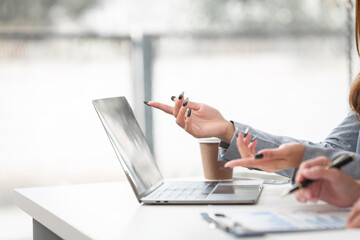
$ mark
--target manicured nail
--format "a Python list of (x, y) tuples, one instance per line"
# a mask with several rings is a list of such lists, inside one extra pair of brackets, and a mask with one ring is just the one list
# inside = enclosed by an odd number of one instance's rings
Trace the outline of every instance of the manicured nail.
[(178, 99), (181, 100), (184, 96), (184, 91), (179, 95)]
[(191, 115), (191, 113), (192, 109), (188, 109), (187, 116), (188, 117), (192, 116)]
[(150, 106), (148, 103), (148, 101), (144, 101), (144, 104), (148, 106)]
[(257, 136), (256, 136), (250, 141), (253, 142), (256, 140), (257, 140)]
[(172, 95), (171, 99), (173, 102), (176, 97), (174, 96), (173, 96)]
[(183, 107), (184, 107), (188, 104), (189, 98), (188, 97), (184, 100)]
[(225, 218), (227, 216), (225, 214), (219, 213), (218, 213), (213, 214), (217, 217), (221, 217)]
[(255, 159), (262, 159), (264, 156), (264, 154), (256, 154), (255, 157)]
[(249, 131), (249, 127), (247, 127), (244, 133), (244, 138), (247, 136)]

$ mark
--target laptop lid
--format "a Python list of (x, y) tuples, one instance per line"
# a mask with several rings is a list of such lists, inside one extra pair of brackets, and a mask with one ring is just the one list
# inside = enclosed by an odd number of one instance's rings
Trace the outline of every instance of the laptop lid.
[(93, 104), (96, 110), (108, 136), (125, 173), (134, 191), (139, 202), (141, 198), (163, 183), (163, 177), (152, 155), (145, 138), (129, 104), (125, 97), (115, 97), (111, 98), (93, 100)]

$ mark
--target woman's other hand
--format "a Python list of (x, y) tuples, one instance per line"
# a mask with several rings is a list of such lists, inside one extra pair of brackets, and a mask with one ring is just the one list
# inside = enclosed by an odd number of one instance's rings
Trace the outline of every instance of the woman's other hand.
[(238, 132), (236, 133), (237, 137), (237, 141), (236, 141), (239, 152), (242, 158), (254, 158), (256, 154), (255, 152), (255, 148), (257, 143), (257, 139), (256, 137), (252, 138), (250, 134), (248, 134), (248, 129), (246, 129), (245, 133)]
[(305, 146), (300, 143), (288, 143), (282, 144), (279, 148), (273, 149), (264, 149), (260, 151), (254, 156), (248, 157), (244, 157), (240, 159), (230, 161), (225, 164), (225, 167), (234, 167), (238, 166), (252, 168), (257, 168), (267, 172), (274, 172), (279, 171), (290, 168), (295, 168), (299, 166), (302, 160), (303, 155), (305, 150)]

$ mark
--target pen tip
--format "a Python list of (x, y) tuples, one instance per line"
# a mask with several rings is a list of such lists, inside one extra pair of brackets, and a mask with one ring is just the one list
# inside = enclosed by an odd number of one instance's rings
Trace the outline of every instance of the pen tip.
[(282, 198), (283, 198), (289, 195), (290, 193), (291, 192), (287, 190), (285, 191), (281, 194)]

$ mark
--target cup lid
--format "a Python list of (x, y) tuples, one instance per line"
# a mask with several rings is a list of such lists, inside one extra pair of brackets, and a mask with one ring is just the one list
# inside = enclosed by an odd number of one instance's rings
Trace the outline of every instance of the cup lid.
[(210, 137), (212, 138), (199, 138), (199, 143), (220, 143), (221, 140), (220, 139), (215, 137)]

